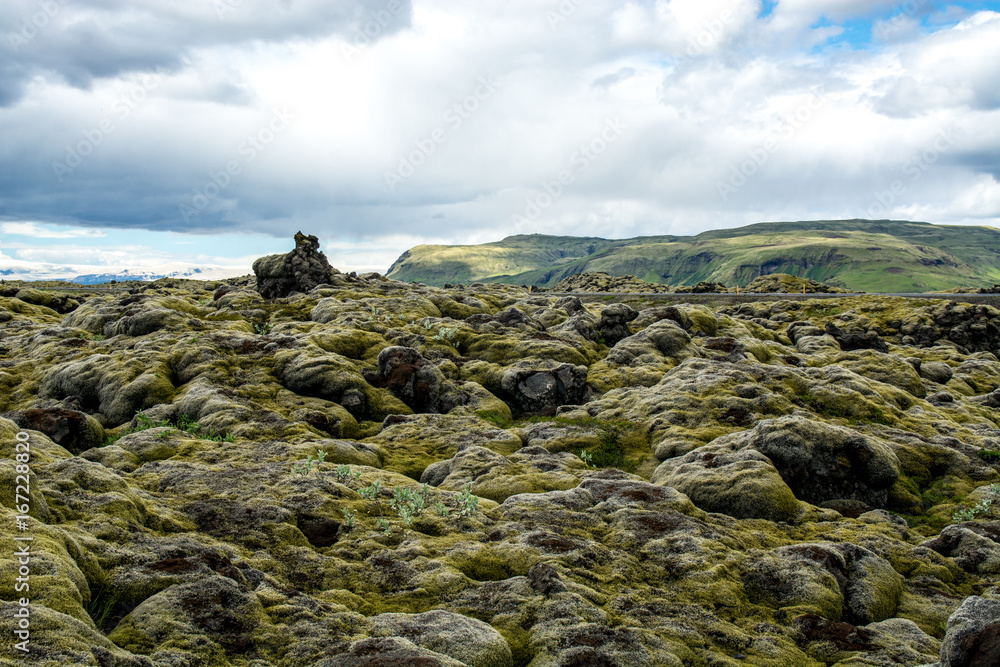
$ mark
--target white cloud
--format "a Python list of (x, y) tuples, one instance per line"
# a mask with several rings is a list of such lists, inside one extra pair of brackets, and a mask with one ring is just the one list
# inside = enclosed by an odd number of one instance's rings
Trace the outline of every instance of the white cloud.
[(106, 236), (106, 233), (95, 229), (65, 228), (67, 229), (53, 229), (49, 226), (33, 222), (8, 222), (0, 224), (0, 233), (35, 238), (74, 238), (89, 237), (93, 238)]

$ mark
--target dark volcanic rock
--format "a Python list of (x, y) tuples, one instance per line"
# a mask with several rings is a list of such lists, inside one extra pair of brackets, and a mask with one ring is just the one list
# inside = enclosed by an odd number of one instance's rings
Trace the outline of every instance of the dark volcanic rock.
[(848, 351), (860, 349), (873, 349), (879, 352), (888, 353), (888, 344), (883, 340), (874, 332), (863, 332), (863, 333), (844, 331), (832, 323), (827, 323), (825, 327), (825, 333), (831, 335), (838, 343), (843, 351)]
[(534, 322), (531, 317), (527, 315), (513, 306), (495, 315), (492, 319), (508, 327), (514, 327), (522, 325), (539, 328)]
[(706, 281), (702, 281), (690, 288), (690, 293), (724, 293), (728, 291), (725, 285), (721, 283)]
[(552, 566), (547, 563), (538, 563), (529, 569), (527, 577), (532, 588), (539, 593), (546, 596), (552, 593), (564, 592), (566, 588), (562, 582), (557, 571)]
[(257, 291), (266, 298), (273, 299), (287, 296), (294, 292), (307, 292), (320, 285), (330, 283), (330, 276), (339, 272), (331, 266), (323, 253), (319, 251), (319, 239), (315, 236), (307, 236), (298, 231), (295, 236), (296, 247), (292, 252), (282, 255), (271, 255), (259, 258), (253, 263), (253, 269), (257, 279)]
[(887, 501), (888, 489), (899, 479), (898, 463), (893, 453), (884, 446), (863, 435), (845, 428), (798, 417), (786, 417), (761, 422), (745, 435), (747, 445), (766, 455), (778, 470), (784, 480), (799, 499), (814, 503), (843, 498), (859, 500), (875, 507), (883, 507)]
[(598, 330), (604, 338), (604, 342), (609, 346), (613, 346), (618, 342), (632, 334), (628, 328), (628, 323), (635, 319), (638, 315), (637, 311), (625, 304), (614, 304), (604, 309), (597, 325)]
[(560, 405), (575, 405), (583, 402), (587, 391), (587, 367), (562, 364), (550, 370), (523, 368), (511, 368), (503, 374), (501, 381), (502, 388), (511, 398), (517, 410), (524, 413), (543, 414), (552, 414)]
[(378, 356), (379, 374), (367, 378), (373, 385), (387, 388), (417, 412), (426, 412), (432, 409), (439, 393), (441, 382), (440, 373), (414, 348), (394, 346), (383, 349)]
[(64, 409), (53, 408), (49, 409), (32, 409), (0, 413), (0, 417), (4, 417), (13, 421), (22, 428), (40, 431), (73, 454), (77, 454), (100, 445), (104, 438), (104, 429), (97, 420), (82, 412)]

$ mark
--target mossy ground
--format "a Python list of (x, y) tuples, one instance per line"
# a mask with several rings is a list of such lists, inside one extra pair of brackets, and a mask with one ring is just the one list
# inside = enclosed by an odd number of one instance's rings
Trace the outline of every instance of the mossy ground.
[[(1000, 480), (1000, 430), (991, 392), (1000, 384), (1000, 363), (991, 350), (902, 339), (943, 318), (939, 303), (870, 297), (675, 307), (634, 299), (633, 335), (668, 317), (659, 335), (613, 348), (564, 327), (572, 314), (555, 307), (556, 299), (500, 285), (439, 290), (378, 279), (342, 283), (269, 302), (238, 281), (216, 300), (217, 283), (162, 281), (116, 293), (74, 294), (81, 305), (65, 314), (5, 296), (0, 304), (0, 412), (55, 407), (89, 413), (106, 428), (106, 445), (75, 454), (33, 430), (30, 530), (36, 537), (32, 598), (39, 611), (38, 664), (103, 664), (102, 650), (123, 661), (289, 667), (319, 662), (378, 632), (369, 619), (379, 613), (445, 610), (482, 620), (507, 639), (515, 665), (554, 664), (589, 646), (605, 664), (763, 665), (880, 664), (890, 650), (807, 641), (801, 630), (807, 612), (833, 622), (852, 614), (835, 589), (796, 589), (790, 573), (831, 544), (857, 545), (874, 566), (846, 571), (854, 590), (869, 591), (876, 617), (911, 619), (935, 646), (947, 617), (965, 598), (992, 585), (965, 554), (933, 541), (958, 510), (981, 503), (987, 486)], [(764, 490), (728, 505), (648, 482), (661, 462), (693, 453), (712, 471), (709, 443), (782, 418), (840, 426), (892, 452), (899, 470), (882, 507), (863, 507), (857, 518), (789, 496), (771, 501)], [(587, 367), (589, 392), (582, 405), (552, 406), (549, 415), (515, 419), (500, 384), (504, 371), (519, 362), (546, 368), (559, 361)], [(414, 347), (445, 388), (437, 411), (408, 406), (404, 389), (376, 377), (379, 352), (391, 346)], [(827, 342), (803, 353), (789, 336), (789, 322), (881, 333), (889, 352), (845, 350)], [(0, 520), (14, 521), (14, 422), (0, 418)], [(392, 507), (395, 489), (420, 490), (419, 478), (433, 465), (451, 466), (427, 488), (425, 504), (407, 515)], [(737, 506), (780, 505), (780, 521), (741, 517)], [(919, 363), (945, 363), (953, 375), (944, 385), (927, 378)], [(16, 594), (8, 580), (0, 589), (5, 633)], [(490, 318), (513, 306), (527, 322), (506, 326)], [(611, 302), (598, 299), (583, 305), (594, 322)], [(977, 519), (988, 534), (998, 519), (986, 513)], [(891, 571), (900, 588), (873, 585)], [(937, 659), (925, 646), (921, 663)]]

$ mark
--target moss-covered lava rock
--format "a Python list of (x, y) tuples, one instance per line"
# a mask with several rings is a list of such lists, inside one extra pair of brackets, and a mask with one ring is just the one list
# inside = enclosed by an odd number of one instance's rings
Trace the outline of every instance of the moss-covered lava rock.
[[(59, 293), (24, 284), (0, 300), (0, 521), (30, 541), (30, 592), (12, 575), (0, 582), (0, 635), (15, 638), (21, 598), (30, 595), (31, 663), (48, 667), (189, 665), (254, 667), (431, 665), (492, 667), (786, 665), (966, 664), (991, 658), (1000, 556), (1000, 439), (1000, 310), (980, 304), (865, 296), (711, 304), (685, 303), (683, 295), (558, 297), (498, 283), (437, 288), (339, 272), (325, 264), (311, 238), (303, 235), (292, 254), (261, 259), (253, 275), (226, 281), (162, 281), (59, 300)], [(13, 574), (23, 565), (10, 539), (0, 542), (0, 567)]]

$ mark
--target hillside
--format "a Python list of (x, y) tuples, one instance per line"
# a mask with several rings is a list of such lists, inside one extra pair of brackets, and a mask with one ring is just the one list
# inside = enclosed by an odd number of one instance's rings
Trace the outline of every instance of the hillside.
[(645, 281), (675, 285), (694, 285), (703, 281), (745, 285), (760, 275), (781, 272), (855, 290), (874, 292), (919, 292), (952, 288), (988, 286), (1000, 281), (1000, 230), (988, 227), (935, 225), (921, 222), (851, 220), (761, 223), (733, 229), (713, 230), (689, 237), (656, 236), (614, 240), (563, 236), (531, 235), (512, 236), (496, 242), (470, 246), (419, 245), (402, 254), (387, 272), (390, 278), (439, 286), (447, 283), (496, 282), (552, 287), (564, 278), (581, 273), (603, 271), (615, 276), (633, 275)]

